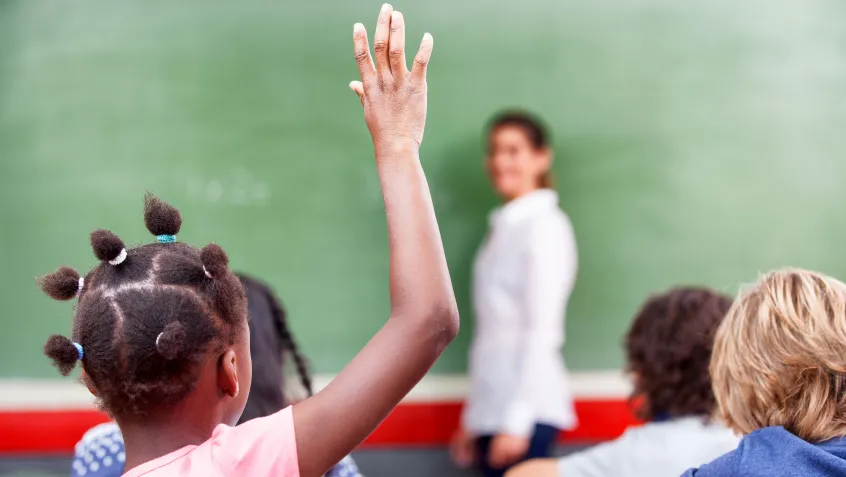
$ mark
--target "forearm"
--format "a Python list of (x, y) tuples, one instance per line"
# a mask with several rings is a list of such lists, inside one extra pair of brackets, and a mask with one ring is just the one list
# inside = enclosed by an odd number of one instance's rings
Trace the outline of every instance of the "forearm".
[(375, 147), (377, 168), (385, 202), (390, 253), (390, 317), (385, 325), (364, 348), (323, 391), (294, 407), (294, 415), (300, 472), (303, 477), (319, 476), (367, 437), (423, 376), (458, 331), (458, 314), (430, 194), (417, 153), (422, 140), (426, 114), (426, 69), (432, 49), (432, 35), (425, 34), (411, 71), (405, 65), (403, 16), (385, 3), (378, 18), (374, 46), (374, 59), (370, 57), (366, 31), (361, 23), (354, 26), (355, 53), (362, 81), (350, 83), (350, 87), (359, 95)]
[(377, 147), (377, 164), (385, 204), (390, 255), (390, 282), (391, 316), (396, 319), (425, 321), (429, 325), (441, 328), (444, 339), (449, 340), (458, 330), (457, 308), (441, 239), (427, 182), (419, 160), (417, 145), (411, 140), (406, 143)]
[[(391, 156), (379, 156), (379, 174), (383, 187), (389, 235), (391, 315), (386, 324), (324, 390), (295, 407), (298, 443), (318, 442), (323, 466), (336, 462), (367, 437), (426, 373), (458, 331), (458, 314), (432, 204), (425, 178), (417, 156), (417, 147), (376, 152)], [(320, 423), (332, 423), (331, 429)]]

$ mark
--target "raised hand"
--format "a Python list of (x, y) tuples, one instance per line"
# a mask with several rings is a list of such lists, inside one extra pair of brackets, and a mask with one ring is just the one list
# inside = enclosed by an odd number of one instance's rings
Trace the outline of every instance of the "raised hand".
[(293, 413), (301, 477), (321, 476), (365, 439), (428, 371), (458, 332), (459, 316), (430, 193), (419, 155), (426, 117), (426, 69), (432, 49), (432, 37), (426, 34), (410, 72), (406, 66), (404, 47), (404, 24), (402, 15), (386, 4), (381, 10), (374, 38), (374, 56), (371, 60), (366, 32), (360, 23), (354, 27), (355, 48), (362, 81), (352, 83), (351, 88), (359, 94), (375, 147), (376, 165), (385, 204), (390, 261), (389, 287), (390, 315), (382, 328), (324, 390), (294, 406)]
[(358, 94), (364, 107), (365, 119), (376, 149), (403, 147), (411, 140), (418, 148), (423, 138), (427, 107), (427, 94), (426, 71), (433, 47), (432, 35), (425, 34), (418, 52), (414, 59), (411, 71), (407, 68), (405, 50), (405, 25), (402, 13), (393, 10), (392, 5), (384, 4), (380, 12), (374, 36), (374, 52), (371, 58), (366, 29), (358, 22), (354, 27), (354, 38), (355, 56), (362, 80), (350, 83), (350, 87)]

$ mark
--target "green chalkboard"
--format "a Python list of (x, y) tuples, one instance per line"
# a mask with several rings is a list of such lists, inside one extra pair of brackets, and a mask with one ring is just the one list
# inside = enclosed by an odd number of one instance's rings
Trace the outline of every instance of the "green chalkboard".
[[(438, 373), (463, 371), (472, 322), (468, 293), (472, 255), (484, 232), (487, 211), (496, 204), (481, 168), (483, 124), (494, 111), (510, 105), (532, 109), (546, 118), (554, 131), (559, 192), (575, 226), (580, 250), (580, 277), (568, 312), (566, 358), (574, 370), (621, 367), (620, 338), (643, 296), (678, 283), (709, 284), (731, 293), (762, 270), (784, 265), (805, 266), (846, 277), (846, 133), (846, 4), (839, 0), (792, 2), (751, 1), (575, 0), (480, 1), (432, 0), (394, 5), (406, 14), (412, 44), (429, 30), (436, 42), (430, 77), (430, 114), (423, 154), (464, 319), (462, 334), (437, 366)], [(0, 377), (55, 377), (40, 349), (48, 334), (70, 329), (71, 306), (42, 297), (32, 279), (64, 263), (83, 269), (96, 263), (86, 239), (93, 228), (109, 227), (130, 244), (150, 241), (141, 221), (142, 194), (149, 189), (182, 209), (185, 219), (180, 239), (200, 245), (215, 240), (227, 249), (234, 267), (272, 282), (286, 302), (295, 332), (319, 372), (337, 372), (378, 328), (388, 314), (388, 256), (382, 204), (368, 136), (357, 100), (346, 84), (357, 77), (350, 44), (353, 22), (373, 23), (379, 3), (335, 0), (283, 1), (134, 0), (0, 0), (0, 317)]]

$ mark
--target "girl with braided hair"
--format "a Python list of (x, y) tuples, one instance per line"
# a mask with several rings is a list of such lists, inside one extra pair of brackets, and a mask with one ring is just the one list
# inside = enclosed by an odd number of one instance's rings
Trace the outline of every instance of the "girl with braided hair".
[(386, 3), (381, 10), (374, 39), (375, 54), (371, 57), (364, 26), (354, 25), (354, 46), (362, 81), (349, 85), (359, 96), (374, 145), (376, 162), (386, 210), (390, 265), (391, 313), (384, 326), (323, 391), (277, 413), (235, 426), (244, 409), (252, 378), (246, 296), (242, 284), (229, 268), (227, 254), (215, 243), (199, 249), (175, 240), (183, 222), (178, 210), (154, 197), (147, 197), (144, 216), (147, 228), (158, 242), (129, 248), (113, 232), (101, 230), (92, 233), (91, 244), (101, 263), (84, 276), (66, 266), (40, 280), (43, 290), (53, 298), (67, 300), (78, 297), (71, 338), (53, 334), (46, 343), (45, 352), (64, 376), (81, 362), (83, 382), (118, 423), (126, 446), (125, 464), (127, 477), (206, 477), (211, 475), (321, 477), (364, 440), (426, 373), (458, 332), (458, 312), (431, 199), (419, 157), (426, 116), (426, 69), (432, 49), (432, 37), (426, 34), (410, 72), (405, 65), (403, 16)]
[[(313, 394), (311, 378), (306, 359), (300, 352), (288, 326), (286, 312), (273, 290), (265, 283), (246, 274), (236, 273), (245, 288), (248, 305), (251, 357), (253, 364), (253, 377), (251, 389), (244, 411), (239, 420), (240, 424), (255, 418), (268, 416), (283, 409), (287, 404), (283, 375), (284, 357), (289, 356), (294, 360), (300, 381), (308, 396)], [(75, 453), (71, 468), (70, 477), (120, 477), (124, 472), (125, 451), (123, 438), (116, 423), (109, 422), (94, 427), (87, 432), (75, 447)], [(355, 462), (348, 456), (328, 472), (327, 477), (361, 477)]]

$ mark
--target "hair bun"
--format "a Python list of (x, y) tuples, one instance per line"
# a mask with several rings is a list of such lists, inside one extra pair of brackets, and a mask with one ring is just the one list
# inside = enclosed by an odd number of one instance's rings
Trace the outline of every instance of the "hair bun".
[(91, 244), (96, 257), (102, 261), (107, 261), (112, 265), (116, 266), (122, 263), (127, 257), (125, 246), (122, 240), (113, 233), (107, 230), (99, 229), (92, 232), (90, 238)]
[(37, 281), (43, 292), (55, 300), (69, 300), (77, 296), (81, 289), (83, 283), (79, 274), (76, 270), (66, 266), (62, 266), (56, 271), (50, 274), (40, 277)]
[(178, 356), (183, 347), (186, 334), (186, 330), (183, 324), (178, 321), (173, 321), (165, 326), (164, 330), (157, 336), (155, 344), (157, 352), (166, 360), (173, 360)]
[(44, 353), (52, 360), (54, 365), (60, 372), (63, 376), (67, 376), (74, 368), (80, 356), (79, 351), (72, 341), (65, 336), (57, 335), (52, 335), (45, 344), (44, 349)]
[(180, 212), (174, 207), (151, 194), (147, 192), (145, 199), (144, 221), (149, 232), (156, 236), (165, 235), (178, 235), (182, 221)]
[(200, 258), (207, 276), (211, 278), (218, 279), (226, 274), (228, 267), (228, 257), (223, 249), (219, 245), (212, 243), (205, 246), (201, 251)]

